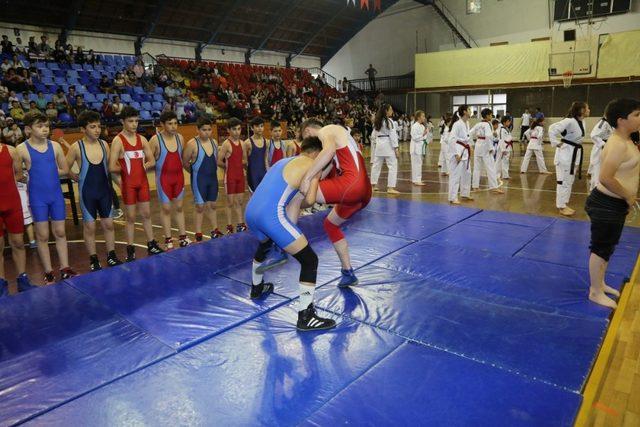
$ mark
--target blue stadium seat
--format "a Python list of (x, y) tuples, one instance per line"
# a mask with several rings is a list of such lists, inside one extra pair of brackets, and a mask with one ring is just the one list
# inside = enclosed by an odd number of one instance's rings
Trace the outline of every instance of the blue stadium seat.
[(53, 74), (55, 77), (59, 77), (66, 78), (66, 74), (64, 70), (59, 70), (59, 69), (57, 70), (53, 70)]
[(73, 118), (70, 114), (63, 112), (61, 113), (60, 113), (58, 117), (59, 121), (63, 122), (64, 123), (71, 123), (75, 120)]
[(48, 92), (48, 89), (46, 85), (41, 83), (37, 83), (39, 84), (34, 84), (35, 87), (37, 91), (41, 91), (44, 93)]
[(41, 75), (44, 76), (53, 76), (53, 71), (47, 68), (41, 68), (43, 69), (39, 69)]
[(55, 84), (59, 85), (66, 84), (66, 79), (63, 77), (56, 77), (54, 80)]
[(53, 84), (54, 82), (54, 80), (53, 75), (49, 75), (45, 76), (43, 75), (41, 79), (41, 83), (44, 84)]
[(129, 103), (133, 102), (133, 101), (130, 95), (126, 93), (124, 93), (120, 95), (120, 97), (123, 103)]
[(32, 101), (36, 101), (38, 97), (36, 93), (30, 93), (29, 96), (29, 100)]
[(80, 85), (80, 83), (78, 79), (76, 78), (67, 78), (67, 83), (70, 85)]
[(50, 62), (46, 64), (48, 69), (53, 70), (59, 70), (60, 68), (58, 64), (54, 62)]
[(146, 110), (142, 110), (141, 112), (140, 110), (140, 119), (143, 120), (152, 120), (153, 118), (150, 112)]
[(98, 102), (94, 94), (87, 92), (88, 93), (84, 93), (84, 100), (88, 103)]
[(108, 64), (112, 64), (115, 62), (114, 59), (113, 55), (102, 55), (102, 57), (103, 63)]
[(104, 70), (104, 66), (101, 64), (97, 64), (93, 66), (93, 69), (98, 71), (102, 71)]
[(88, 71), (92, 71), (94, 69), (93, 65), (89, 64), (83, 64), (82, 68), (84, 69), (82, 70)]
[(163, 106), (163, 103), (161, 102), (153, 102), (152, 105), (152, 109), (155, 110), (162, 110)]
[(99, 94), (95, 94), (95, 98), (97, 102), (101, 102), (108, 97), (107, 96), (107, 95), (103, 93), (97, 93)]
[(144, 89), (140, 86), (136, 86), (133, 88), (134, 92), (135, 93), (139, 94), (143, 94), (145, 93)]
[(164, 98), (162, 94), (159, 94), (157, 93), (153, 95), (153, 99), (158, 102), (163, 102), (164, 100)]
[(153, 107), (152, 107), (151, 103), (147, 102), (142, 102), (141, 104), (141, 108), (144, 110), (152, 110)]
[(82, 70), (82, 68), (83, 68), (81, 64), (73, 64), (72, 67), (72, 69), (77, 71), (78, 70)]
[(53, 94), (49, 93), (45, 93), (44, 96), (47, 102), (52, 102), (53, 100)]
[(100, 111), (102, 107), (102, 103), (100, 102), (93, 102), (90, 104), (92, 109)]
[(130, 101), (129, 105), (134, 108), (138, 110), (141, 110), (141, 106), (140, 103), (139, 103), (135, 101), (131, 102)]
[(69, 77), (73, 77), (77, 78), (78, 76), (78, 71), (74, 69), (66, 71), (66, 76)]
[(162, 96), (164, 94), (164, 90), (163, 88), (158, 86), (154, 89), (154, 93)]

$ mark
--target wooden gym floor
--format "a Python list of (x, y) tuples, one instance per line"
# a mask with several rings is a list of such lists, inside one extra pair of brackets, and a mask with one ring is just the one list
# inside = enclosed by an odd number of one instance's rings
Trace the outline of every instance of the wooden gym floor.
[[(594, 401), (587, 425), (600, 426), (640, 426), (640, 291), (634, 282), (613, 346), (612, 354)], [(462, 204), (484, 209), (539, 215), (556, 216), (555, 199), (555, 175), (539, 175), (533, 158), (527, 174), (519, 174), (522, 156), (517, 143), (511, 165), (511, 179), (504, 182), (505, 195), (493, 195), (488, 192), (485, 177), (481, 182), (481, 189), (472, 192), (475, 201)], [(440, 174), (437, 165), (439, 145), (436, 141), (432, 146), (423, 166), (423, 178), (426, 185), (422, 187), (413, 186), (410, 181), (410, 158), (408, 152), (408, 144), (403, 143), (399, 167), (397, 188), (402, 194), (395, 196), (389, 196), (386, 192), (387, 173), (385, 165), (379, 182), (380, 192), (374, 193), (374, 197), (393, 197), (436, 203), (447, 203), (447, 177)], [(79, 273), (86, 273), (88, 269), (88, 256), (82, 240), (82, 225), (75, 226), (69, 218), (67, 228), (71, 265)], [(588, 180), (584, 172), (582, 181), (576, 181), (570, 205), (576, 210), (575, 220), (588, 220), (583, 208), (588, 192)], [(42, 283), (41, 270), (36, 251), (27, 249), (27, 270), (34, 283)], [(194, 240), (193, 201), (191, 193), (188, 188), (185, 196), (184, 209), (189, 237)], [(152, 214), (155, 237), (159, 242), (163, 243), (156, 192), (152, 196)], [(120, 218), (116, 223), (116, 249), (120, 258), (124, 260), (124, 218)], [(227, 226), (222, 188), (217, 211), (220, 230)], [(141, 227), (136, 228), (136, 243), (140, 245), (137, 252), (138, 257), (146, 256), (145, 241)], [(9, 278), (16, 277), (8, 249), (5, 250), (5, 267)], [(548, 169), (553, 172), (553, 149), (545, 144), (545, 158)], [(629, 218), (628, 226), (640, 226), (640, 214)], [(104, 244), (98, 243), (98, 253), (104, 267), (105, 261)], [(53, 266), (57, 266), (57, 257), (51, 244)], [(585, 172), (591, 146), (585, 149)], [(203, 230), (206, 236), (209, 226), (205, 218)], [(97, 239), (101, 240), (101, 232), (98, 226)], [(174, 238), (179, 234), (174, 230)], [(15, 291), (12, 284), (11, 292)]]

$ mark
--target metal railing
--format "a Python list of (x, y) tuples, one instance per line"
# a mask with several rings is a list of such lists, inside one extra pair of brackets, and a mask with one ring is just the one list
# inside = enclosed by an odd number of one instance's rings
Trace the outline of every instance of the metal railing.
[(457, 32), (467, 43), (471, 47), (479, 47), (478, 43), (473, 39), (469, 33), (460, 23), (456, 17), (446, 6), (443, 1), (439, 0), (431, 0), (432, 5), (439, 10), (443, 17), (448, 20), (451, 25), (453, 30)]
[[(375, 86), (376, 90), (390, 90), (413, 89), (414, 85), (415, 77), (414, 73), (398, 76), (389, 76), (377, 78), (375, 80)], [(348, 81), (351, 87), (364, 91), (370, 91), (373, 89), (368, 78), (356, 79)]]

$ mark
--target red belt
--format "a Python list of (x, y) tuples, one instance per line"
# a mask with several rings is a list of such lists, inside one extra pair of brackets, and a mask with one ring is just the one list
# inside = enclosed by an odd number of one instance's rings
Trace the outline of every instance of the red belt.
[(530, 138), (531, 140), (536, 139), (537, 140), (539, 138), (535, 137), (532, 137)]
[(470, 159), (471, 155), (470, 150), (470, 145), (462, 141), (456, 141), (456, 143), (463, 146), (464, 148), (468, 153), (468, 157), (469, 157), (467, 165), (468, 170), (469, 168)]
[(485, 137), (477, 137), (477, 139), (482, 139), (483, 140), (487, 138)]

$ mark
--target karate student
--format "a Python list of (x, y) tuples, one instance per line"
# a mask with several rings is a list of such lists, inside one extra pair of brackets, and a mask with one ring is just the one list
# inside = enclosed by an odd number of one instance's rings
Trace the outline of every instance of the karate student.
[(567, 206), (570, 200), (572, 188), (576, 173), (581, 179), (581, 172), (583, 157), (583, 150), (582, 143), (585, 133), (583, 119), (589, 116), (590, 110), (588, 104), (584, 102), (573, 102), (566, 118), (549, 126), (549, 136), (551, 143), (556, 149), (554, 160), (556, 168), (557, 183), (556, 190), (556, 205), (561, 215), (567, 216), (571, 216), (575, 214), (575, 210)]
[(447, 114), (446, 116), (442, 116), (442, 118), (439, 124), (440, 133), (440, 137), (439, 141), (441, 146), (439, 155), (438, 166), (441, 170), (442, 175), (448, 175), (450, 169), (449, 165), (450, 161), (450, 155), (448, 136), (450, 123), (452, 119), (451, 115)]
[(590, 157), (590, 163), (588, 173), (591, 177), (590, 186), (590, 191), (596, 187), (598, 183), (601, 161), (601, 153), (608, 139), (611, 135), (613, 131), (611, 125), (607, 122), (605, 118), (602, 118), (594, 127), (590, 134), (593, 144), (593, 146)]
[(505, 116), (501, 119), (501, 123), (497, 132), (498, 142), (498, 151), (496, 164), (496, 168), (501, 179), (510, 180), (509, 169), (510, 160), (513, 152), (513, 143), (512, 136), (509, 130), (511, 124), (511, 120), (509, 116)]
[(418, 186), (426, 185), (422, 182), (422, 167), (423, 159), (422, 154), (424, 141), (430, 131), (424, 126), (425, 118), (425, 113), (419, 109), (415, 114), (416, 121), (414, 123), (411, 127), (410, 136), (411, 139), (410, 144), (411, 168), (412, 184)]
[(499, 188), (495, 167), (493, 140), (493, 127), (491, 122), (493, 114), (490, 109), (486, 108), (481, 111), (482, 120), (473, 127), (469, 132), (471, 137), (476, 139), (474, 154), (474, 159), (472, 189), (478, 189), (480, 185), (480, 177), (483, 166), (486, 171), (490, 192), (497, 194), (504, 194), (503, 190)]
[(469, 129), (469, 108), (465, 105), (461, 105), (453, 116), (448, 135), (450, 171), (449, 184), (448, 199), (451, 204), (460, 204), (458, 197), (458, 191), (460, 190), (461, 197), (467, 200), (474, 200), (470, 195), (471, 185), (471, 174), (470, 167), (471, 151)]
[(374, 130), (372, 134), (376, 142), (373, 154), (373, 163), (371, 175), (371, 181), (373, 186), (373, 190), (377, 191), (377, 184), (381, 171), (383, 162), (386, 162), (388, 169), (388, 183), (387, 194), (400, 194), (395, 188), (397, 180), (397, 157), (399, 153), (399, 147), (396, 126), (391, 118), (393, 115), (393, 109), (391, 105), (384, 103), (379, 109), (374, 120)]
[(535, 154), (538, 168), (540, 174), (551, 174), (547, 169), (544, 159), (542, 140), (543, 142), (544, 129), (543, 124), (544, 118), (539, 119), (535, 119), (528, 130), (525, 132), (525, 136), (529, 141), (521, 166), (520, 173), (523, 174), (527, 172), (530, 160), (533, 154)]

